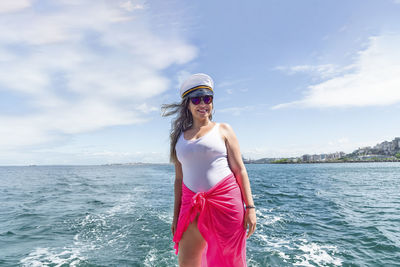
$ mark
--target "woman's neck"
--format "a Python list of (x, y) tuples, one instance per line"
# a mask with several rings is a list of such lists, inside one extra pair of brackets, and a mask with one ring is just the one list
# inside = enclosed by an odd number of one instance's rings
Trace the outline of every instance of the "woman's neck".
[(194, 119), (192, 128), (197, 129), (201, 129), (199, 128), (204, 127), (210, 124), (211, 121), (207, 118), (203, 120), (195, 120)]

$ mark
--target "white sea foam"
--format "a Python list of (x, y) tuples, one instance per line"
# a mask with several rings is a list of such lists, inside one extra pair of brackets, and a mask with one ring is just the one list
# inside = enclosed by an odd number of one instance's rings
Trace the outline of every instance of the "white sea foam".
[(278, 216), (271, 216), (271, 217), (266, 219), (263, 223), (265, 224), (263, 225), (267, 225), (274, 224), (274, 223), (282, 220), (282, 217)]
[(285, 262), (290, 259), (290, 256), (285, 254), (284, 252), (280, 251), (278, 254)]
[(160, 220), (168, 224), (172, 223), (173, 217), (172, 213), (162, 212), (157, 212), (156, 215)]
[(150, 249), (145, 258), (144, 262), (144, 266), (154, 266), (155, 261), (156, 263), (157, 255), (156, 257), (157, 253), (157, 249), (153, 248), (151, 249)]
[(248, 257), (247, 257), (247, 263), (248, 267), (260, 267), (262, 266), (253, 259), (254, 258)]
[(270, 214), (272, 210), (272, 209), (261, 208), (256, 210), (257, 219), (258, 219), (257, 223), (263, 225), (270, 225), (282, 220), (284, 219), (280, 216), (278, 216)]
[(254, 238), (258, 239), (262, 243), (264, 243), (263, 247), (268, 251), (272, 252), (277, 251), (279, 252), (281, 248), (286, 248), (290, 250), (293, 250), (294, 248), (290, 246), (290, 242), (287, 240), (281, 239), (274, 237), (270, 237), (261, 233), (257, 233), (257, 231), (254, 235)]
[(333, 266), (331, 265), (338, 266), (342, 266), (342, 261), (339, 257), (334, 257), (334, 254), (337, 253), (337, 247), (328, 245), (319, 245), (315, 243), (308, 243), (308, 241), (304, 239), (301, 239), (302, 244), (298, 244), (298, 249), (302, 250), (305, 253), (302, 255), (295, 255), (296, 262), (292, 265), (309, 266), (315, 266), (316, 263), (319, 266), (328, 266), (326, 265)]
[(112, 216), (116, 214), (126, 214), (131, 212), (133, 207), (134, 207), (136, 202), (135, 199), (135, 195), (133, 194), (128, 194), (118, 199), (117, 202), (118, 204), (114, 206), (105, 212), (108, 216)]
[(129, 225), (123, 225), (119, 228), (117, 228), (110, 232), (111, 228), (115, 226), (115, 223), (108, 218), (101, 214), (100, 217), (95, 217), (91, 216), (85, 218), (81, 224), (83, 226), (83, 230), (79, 233), (74, 236), (73, 240), (75, 246), (87, 250), (99, 249), (105, 246), (111, 246), (119, 243), (128, 235), (129, 231)]
[(64, 265), (71, 266), (76, 266), (82, 261), (86, 259), (80, 255), (79, 249), (75, 248), (63, 248), (63, 251), (59, 252), (54, 249), (50, 248), (43, 248), (39, 247), (34, 250), (26, 257), (20, 260), (20, 264), (23, 266), (32, 267), (46, 266), (50, 265), (52, 266), (59, 267)]
[(268, 236), (269, 231), (267, 229), (277, 222), (284, 222), (284, 219), (282, 215), (277, 215), (272, 209), (260, 208), (256, 211), (259, 227), (255, 232), (254, 237), (265, 249), (268, 253), (277, 255), (284, 262), (290, 262), (295, 265), (308, 266), (316, 266), (314, 265), (323, 266), (327, 265), (334, 266), (342, 266), (342, 259), (335, 256), (337, 249), (335, 246), (324, 245), (320, 245), (310, 242), (304, 238), (295, 240), (290, 239), (286, 240), (275, 236)]
[[(315, 243), (309, 242), (305, 239), (293, 240), (286, 240), (270, 236), (271, 237), (259, 232), (256, 232), (253, 237), (262, 243), (266, 251), (272, 254), (277, 254), (285, 262), (291, 261), (293, 265), (306, 266), (315, 266), (316, 263), (318, 267), (319, 266), (342, 266), (342, 259), (334, 255), (338, 253), (338, 250), (336, 246), (326, 245), (319, 245)], [(300, 251), (304, 252), (300, 255), (297, 251)]]
[(31, 252), (27, 257), (23, 258), (20, 262), (22, 266), (54, 266), (75, 266), (85, 259), (81, 254), (87, 251), (97, 249), (106, 245), (112, 245), (119, 242), (122, 239), (126, 237), (129, 232), (126, 224), (121, 228), (116, 229), (109, 234), (105, 234), (103, 230), (108, 229), (114, 225), (113, 219), (118, 215), (122, 213), (126, 213), (131, 211), (134, 205), (133, 196), (130, 194), (118, 200), (116, 205), (103, 213), (97, 214), (89, 214), (76, 223), (82, 230), (73, 237), (73, 247), (65, 248), (37, 248)]

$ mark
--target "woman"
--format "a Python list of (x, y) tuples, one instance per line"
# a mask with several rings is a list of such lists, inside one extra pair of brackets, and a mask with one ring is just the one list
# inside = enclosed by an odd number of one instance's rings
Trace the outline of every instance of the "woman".
[[(229, 124), (212, 122), (214, 87), (213, 81), (208, 75), (199, 73), (191, 76), (183, 83), (180, 89), (182, 100), (180, 104), (163, 105), (163, 117), (178, 113), (172, 124), (171, 134), (170, 161), (175, 164), (175, 192), (174, 215), (171, 229), (180, 266), (246, 266), (246, 239), (254, 233), (256, 226), (256, 216), (248, 176), (241, 155), (237, 138)], [(166, 109), (173, 109), (167, 113)]]

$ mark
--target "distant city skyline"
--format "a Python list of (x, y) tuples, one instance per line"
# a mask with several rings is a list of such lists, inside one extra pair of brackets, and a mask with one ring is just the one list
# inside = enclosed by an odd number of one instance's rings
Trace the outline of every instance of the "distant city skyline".
[[(379, 143), (375, 145), (367, 146), (363, 147), (359, 147), (353, 150), (351, 153), (363, 154), (368, 155), (369, 150), (370, 151), (375, 150), (381, 151), (383, 155), (389, 155), (400, 149), (400, 137), (395, 137), (393, 140), (389, 141), (386, 140)], [(298, 155), (297, 158), (299, 158), (307, 156), (326, 156), (321, 159), (328, 158), (336, 159), (344, 156), (347, 154), (351, 154), (349, 153), (345, 153), (342, 151), (338, 151), (331, 153), (311, 154), (307, 153), (302, 155)], [(248, 160), (256, 160), (258, 159), (254, 159), (248, 158)], [(279, 157), (282, 158), (286, 158), (284, 157)]]
[(373, 145), (400, 135), (400, 89), (400, 0), (369, 0), (312, 2), (308, 1), (254, 1), (247, 3), (236, 1), (147, 1), (143, 0), (101, 1), (78, 0), (66, 1), (2, 0), (0, 6), (0, 165), (99, 164), (134, 162), (168, 163), (170, 118), (161, 117), (161, 104), (180, 101), (179, 86), (183, 79), (192, 73), (205, 72), (215, 80), (214, 121), (230, 123), (238, 138), (242, 155), (247, 158), (264, 158), (293, 157), (305, 154), (333, 153), (339, 151), (349, 153), (358, 148)]

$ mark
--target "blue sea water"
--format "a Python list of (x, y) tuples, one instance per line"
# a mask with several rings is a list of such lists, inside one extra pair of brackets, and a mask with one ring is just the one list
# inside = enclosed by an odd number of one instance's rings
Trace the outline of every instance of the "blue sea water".
[[(110, 166), (56, 166), (0, 167), (0, 266), (177, 266), (177, 258), (174, 253), (170, 225), (172, 219), (174, 170), (172, 165), (160, 165)], [(246, 165), (257, 210), (257, 231), (247, 242), (247, 260), (249, 266), (400, 266), (400, 163), (355, 163), (347, 164), (261, 165)]]

